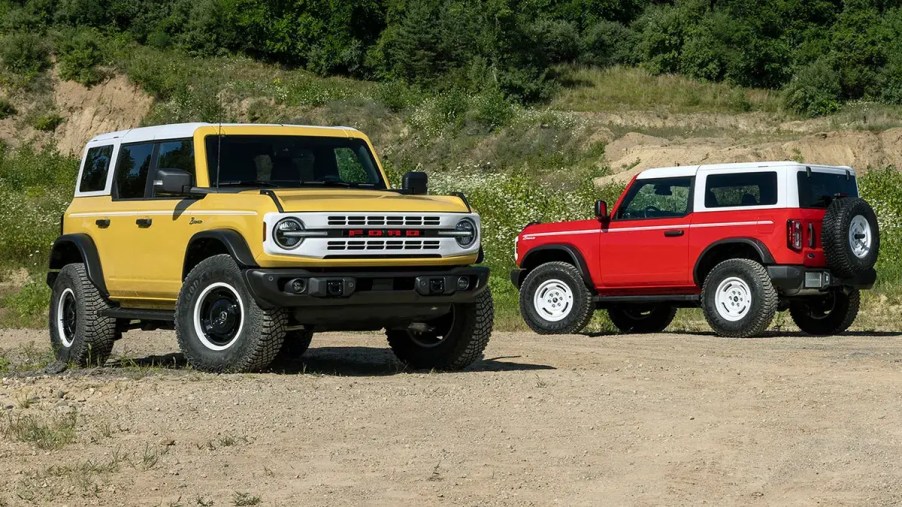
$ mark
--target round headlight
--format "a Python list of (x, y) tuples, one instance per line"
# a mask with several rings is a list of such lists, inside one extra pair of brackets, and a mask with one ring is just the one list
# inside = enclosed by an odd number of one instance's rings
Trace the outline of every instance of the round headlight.
[(477, 236), (477, 229), (474, 221), (469, 218), (463, 218), (456, 224), (455, 230), (461, 233), (467, 233), (456, 236), (456, 240), (459, 245), (464, 248), (472, 246), (476, 240)]
[(277, 222), (273, 229), (273, 236), (274, 240), (281, 248), (288, 249), (293, 249), (299, 246), (303, 241), (303, 235), (299, 233), (305, 230), (303, 223), (299, 220), (292, 218), (287, 218)]

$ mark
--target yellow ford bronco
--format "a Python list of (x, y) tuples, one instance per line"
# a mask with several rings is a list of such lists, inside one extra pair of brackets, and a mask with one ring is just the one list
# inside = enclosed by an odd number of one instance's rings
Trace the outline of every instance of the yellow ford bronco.
[(385, 329), (391, 349), (402, 362), (414, 368), (460, 370), (481, 356), (492, 331), (493, 309), (486, 267), (481, 267), (480, 220), (463, 195), (429, 196), (424, 172), (406, 173), (401, 189), (392, 189), (367, 137), (353, 128), (193, 123), (132, 129), (95, 136), (85, 147), (73, 200), (61, 219), (61, 234), (52, 246), (47, 281), (52, 290), (49, 318), (50, 340), (61, 362), (103, 364), (124, 330), (174, 328), (180, 348), (193, 368), (216, 372), (243, 372), (264, 369), (279, 355), (298, 356), (307, 349), (314, 331)]

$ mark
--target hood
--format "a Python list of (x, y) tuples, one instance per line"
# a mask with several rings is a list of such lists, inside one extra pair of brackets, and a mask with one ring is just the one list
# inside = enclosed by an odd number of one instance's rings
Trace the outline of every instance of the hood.
[(350, 212), (434, 212), (465, 213), (469, 212), (467, 204), (459, 196), (405, 195), (390, 191), (336, 188), (326, 189), (273, 189), (274, 193), (281, 202), (285, 212), (345, 211)]

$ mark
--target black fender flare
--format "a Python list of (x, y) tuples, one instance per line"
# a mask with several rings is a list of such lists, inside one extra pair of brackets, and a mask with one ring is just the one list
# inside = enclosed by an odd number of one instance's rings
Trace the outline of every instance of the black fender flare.
[[(542, 252), (554, 251), (566, 253), (580, 272), (582, 276), (587, 288), (594, 291), (592, 279), (586, 262), (581, 252), (574, 245), (567, 243), (561, 243), (557, 244), (547, 244), (539, 246), (529, 250), (524, 256), (519, 266), (527, 265), (529, 259), (537, 253)], [(521, 270), (517, 280), (515, 280), (517, 288), (520, 286), (527, 273), (527, 270)]]
[(246, 241), (242, 235), (235, 230), (227, 229), (213, 229), (199, 232), (193, 235), (186, 246), (185, 255), (183, 261), (183, 278), (187, 275), (187, 271), (188, 254), (191, 250), (192, 245), (203, 240), (213, 240), (223, 244), (229, 255), (243, 268), (257, 267), (256, 261)]
[(55, 240), (52, 246), (49, 261), (49, 270), (47, 276), (47, 285), (52, 287), (60, 269), (74, 261), (70, 254), (73, 248), (85, 266), (88, 278), (104, 297), (108, 297), (108, 293), (99, 256), (95, 243), (89, 235), (82, 233), (61, 235)]
[(702, 261), (710, 251), (721, 246), (733, 244), (739, 244), (751, 246), (759, 255), (764, 265), (774, 265), (775, 261), (767, 246), (761, 241), (755, 238), (739, 237), (727, 238), (716, 241), (707, 246), (698, 257), (695, 262), (693, 269), (693, 280), (699, 287), (703, 281), (698, 280), (699, 269)]

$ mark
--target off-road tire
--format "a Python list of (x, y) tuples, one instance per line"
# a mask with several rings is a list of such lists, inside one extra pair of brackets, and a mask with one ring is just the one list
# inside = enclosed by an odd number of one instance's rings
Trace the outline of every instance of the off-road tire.
[(658, 333), (666, 329), (675, 317), (677, 310), (673, 305), (660, 304), (646, 307), (631, 307), (627, 306), (613, 307), (607, 310), (611, 321), (622, 333)]
[[(441, 317), (435, 321), (450, 318), (449, 330), (438, 341), (438, 333), (420, 333), (404, 329), (386, 330), (389, 346), (400, 361), (410, 368), (448, 371), (461, 370), (481, 358), (492, 333), (494, 314), (493, 301), (490, 290), (486, 288), (474, 302), (454, 304), (452, 308), (453, 316)], [(431, 340), (437, 341), (435, 345), (425, 346), (421, 343)]]
[[(112, 307), (88, 277), (83, 263), (66, 264), (58, 274), (52, 288), (49, 316), (49, 327), (51, 343), (57, 359), (62, 362), (85, 366), (91, 365), (102, 366), (110, 356), (116, 336), (116, 319), (102, 315), (101, 311)], [(68, 339), (66, 328), (60, 321), (61, 307), (67, 308), (75, 320), (74, 326), (69, 326)], [(61, 301), (64, 296), (68, 304)]]
[[(749, 259), (729, 259), (716, 265), (706, 277), (702, 290), (702, 304), (703, 312), (710, 327), (720, 336), (741, 338), (761, 335), (768, 328), (774, 317), (778, 303), (778, 295), (764, 266), (757, 262)], [(718, 310), (718, 290), (731, 287), (730, 282), (740, 280), (749, 291), (737, 305), (739, 309), (735, 320), (726, 319), (721, 312), (728, 314), (729, 310), (725, 308)]]
[[(863, 199), (855, 197), (834, 199), (828, 208), (822, 223), (822, 244), (828, 265), (835, 274), (841, 277), (854, 277), (862, 274), (873, 268), (878, 259), (880, 243), (879, 227), (876, 215), (871, 206)], [(861, 258), (853, 252), (850, 234), (850, 228), (855, 217), (861, 217), (866, 221), (870, 231), (870, 248)]]
[[(840, 290), (833, 291), (821, 301), (810, 299), (792, 301), (790, 305), (790, 314), (794, 322), (804, 333), (819, 336), (825, 336), (839, 334), (845, 331), (852, 325), (858, 314), (860, 303), (860, 293), (858, 289), (853, 289), (848, 294)], [(825, 303), (823, 307), (820, 303)]]
[[(521, 313), (527, 325), (538, 334), (568, 334), (577, 333), (584, 329), (592, 318), (595, 308), (592, 296), (579, 270), (570, 263), (556, 261), (542, 264), (534, 269), (527, 275), (520, 288), (519, 303)], [(536, 306), (536, 292), (542, 290), (550, 284), (552, 288), (557, 281), (566, 286), (565, 295), (569, 292), (572, 300), (566, 314), (558, 320), (549, 320), (550, 313), (545, 312)]]
[(287, 361), (295, 360), (300, 357), (308, 350), (313, 338), (313, 330), (309, 329), (304, 329), (300, 330), (295, 330), (286, 332), (282, 346), (274, 362)]
[[(209, 372), (251, 372), (265, 369), (273, 360), (281, 348), (286, 331), (287, 317), (282, 309), (263, 309), (257, 305), (247, 288), (237, 264), (229, 255), (223, 254), (210, 257), (200, 262), (187, 275), (177, 299), (175, 325), (177, 339), (181, 350), (189, 363), (196, 369)], [(207, 335), (202, 339), (198, 331), (201, 322), (195, 315), (195, 310), (204, 291), (215, 286), (238, 296), (242, 321), (232, 341), (223, 350), (215, 350), (204, 344), (203, 340), (215, 345)]]

